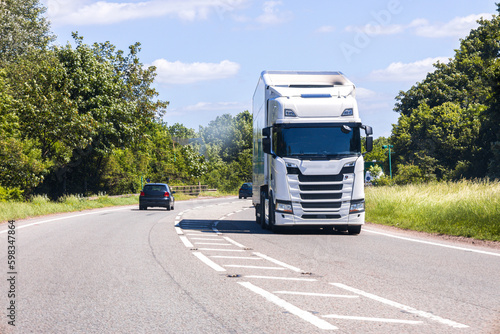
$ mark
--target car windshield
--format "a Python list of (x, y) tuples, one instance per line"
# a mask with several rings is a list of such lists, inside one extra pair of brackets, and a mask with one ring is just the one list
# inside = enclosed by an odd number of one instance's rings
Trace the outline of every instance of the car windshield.
[(316, 158), (339, 159), (351, 156), (359, 156), (361, 153), (360, 129), (358, 124), (347, 124), (343, 125), (335, 124), (302, 124), (298, 125), (288, 124), (281, 124), (274, 127), (273, 132), (273, 149), (276, 154), (281, 157), (293, 157), (301, 159), (312, 159)]
[(144, 186), (144, 191), (166, 191), (166, 187), (163, 185), (148, 185)]

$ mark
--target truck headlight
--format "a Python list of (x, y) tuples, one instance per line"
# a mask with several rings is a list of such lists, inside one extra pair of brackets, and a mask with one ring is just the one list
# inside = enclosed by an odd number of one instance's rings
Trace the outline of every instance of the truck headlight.
[(276, 205), (275, 211), (280, 212), (293, 214), (293, 210), (292, 203), (289, 201), (283, 201), (277, 200)]
[(344, 110), (341, 116), (353, 116), (353, 108), (348, 108), (344, 109)]
[(365, 210), (365, 204), (364, 200), (352, 200), (351, 203), (349, 212), (350, 214), (355, 213), (364, 212)]

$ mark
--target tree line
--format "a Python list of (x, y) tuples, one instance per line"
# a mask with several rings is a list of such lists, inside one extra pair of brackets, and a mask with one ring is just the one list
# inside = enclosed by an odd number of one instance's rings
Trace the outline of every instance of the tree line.
[(169, 102), (158, 99), (158, 93), (152, 86), (156, 74), (154, 67), (145, 68), (139, 59), (140, 43), (132, 44), (126, 53), (109, 42), (88, 45), (78, 33), (73, 33), (74, 47), (69, 43), (64, 46), (54, 45), (55, 37), (50, 30), (50, 24), (44, 16), (45, 9), (38, 0), (4, 0), (0, 5), (0, 199), (18, 199), (27, 198), (34, 194), (46, 194), (55, 199), (65, 194), (94, 194), (105, 192), (110, 194), (137, 193), (141, 186), (141, 179), (176, 184), (190, 184), (201, 182), (227, 191), (236, 188), (239, 183), (249, 179), (251, 170), (248, 157), (251, 116), (247, 111), (236, 116), (226, 115), (219, 117), (198, 133), (179, 124), (169, 125), (161, 121)]
[[(392, 164), (396, 183), (405, 183), (426, 182), (436, 180), (455, 180), (463, 178), (500, 178), (500, 16), (494, 14), (491, 20), (480, 19), (478, 28), (471, 30), (470, 34), (460, 41), (460, 46), (455, 52), (455, 56), (446, 63), (435, 63), (435, 71), (429, 73), (422, 82), (417, 83), (406, 92), (401, 91), (397, 97), (394, 110), (400, 114), (397, 124), (393, 125), (391, 137), (375, 139), (375, 149), (365, 160), (385, 161), (385, 171), (389, 172), (387, 150), (382, 150), (382, 145), (393, 145)], [(500, 14), (500, 4), (496, 5)]]
[[(79, 33), (73, 33), (74, 45), (57, 46), (40, 0), (2, 0), (0, 4), (0, 200), (29, 198), (32, 194), (46, 194), (53, 198), (68, 194), (96, 194), (102, 192), (110, 194), (137, 193), (145, 179), (177, 185), (202, 183), (226, 191), (233, 191), (243, 182), (251, 181), (252, 165), (252, 115), (246, 110), (235, 116), (227, 114), (218, 117), (197, 132), (180, 124), (169, 125), (162, 121), (169, 103), (158, 98), (158, 93), (152, 86), (156, 74), (154, 67), (144, 67), (139, 58), (140, 43), (132, 44), (126, 52), (119, 50), (110, 42), (87, 44)], [(374, 150), (365, 156), (366, 161), (383, 161), (388, 172), (387, 152), (381, 145), (393, 145), (393, 173), (397, 183), (421, 182), (467, 178), (500, 178), (500, 60), (500, 17), (495, 14), (491, 20), (480, 20), (478, 27), (462, 40), (452, 59), (447, 63), (437, 63), (435, 71), (405, 92), (401, 91), (396, 98), (395, 110), (400, 116), (389, 138), (376, 138)]]

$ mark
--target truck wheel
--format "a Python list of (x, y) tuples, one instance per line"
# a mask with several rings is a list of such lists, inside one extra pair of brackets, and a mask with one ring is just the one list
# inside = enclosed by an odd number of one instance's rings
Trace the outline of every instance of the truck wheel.
[(353, 226), (348, 226), (347, 229), (349, 234), (354, 235), (360, 234), (361, 230), (361, 225), (357, 225)]
[(261, 221), (261, 227), (264, 229), (269, 229), (269, 223), (268, 219), (269, 219), (268, 213), (269, 209), (268, 206), (266, 209), (266, 203), (267, 195), (265, 192), (261, 192), (261, 197), (260, 195), (261, 201), (260, 208), (261, 208), (260, 212), (261, 214), (261, 218), (260, 223)]
[(280, 229), (275, 226), (275, 208), (274, 201), (272, 195), (271, 195), (269, 199), (269, 203), (268, 208), (269, 208), (268, 219), (268, 229), (274, 232), (274, 231), (278, 231), (276, 230)]
[(258, 225), (262, 225), (262, 219), (261, 204), (256, 204), (255, 207), (255, 216), (256, 222)]

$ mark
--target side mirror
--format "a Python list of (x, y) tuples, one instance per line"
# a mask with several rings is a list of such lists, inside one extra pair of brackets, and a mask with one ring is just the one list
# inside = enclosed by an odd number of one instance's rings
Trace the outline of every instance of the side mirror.
[(271, 149), (271, 137), (270, 139), (271, 133), (271, 128), (269, 127), (267, 127), (262, 129), (262, 133), (263, 137), (262, 142), (263, 148), (263, 152), (267, 154), (272, 154)]
[(366, 139), (366, 152), (371, 152), (373, 149), (373, 137), (369, 136), (367, 136)]
[(365, 125), (364, 127), (366, 135), (369, 136), (373, 135), (373, 130), (371, 126), (367, 126)]

